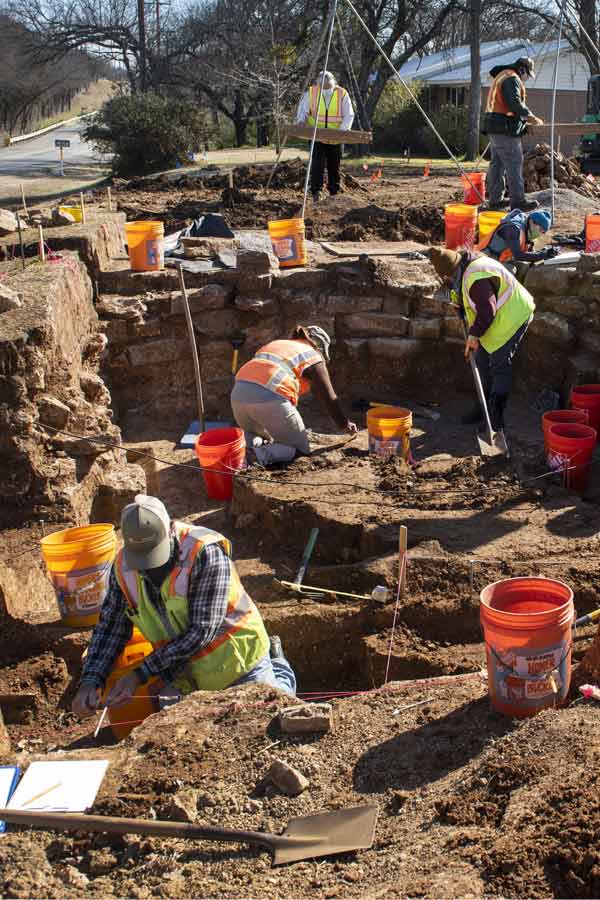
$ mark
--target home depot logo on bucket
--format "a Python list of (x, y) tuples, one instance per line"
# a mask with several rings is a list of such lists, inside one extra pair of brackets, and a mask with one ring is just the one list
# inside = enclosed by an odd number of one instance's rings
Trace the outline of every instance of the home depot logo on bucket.
[(539, 652), (523, 654), (523, 648), (494, 648), (494, 652), (489, 655), (488, 664), (492, 663), (490, 672), (498, 698), (508, 703), (516, 702), (532, 710), (541, 709), (548, 705), (548, 697), (555, 696), (558, 703), (564, 699), (570, 643), (564, 641), (552, 647), (541, 648)]
[(369, 434), (369, 453), (385, 459), (397, 456), (407, 459), (410, 451), (410, 442), (408, 436), (403, 436), (399, 439), (385, 439)]
[(164, 251), (162, 239), (151, 239), (146, 241), (146, 249), (147, 265), (157, 265), (162, 266), (164, 261)]
[(277, 257), (281, 261), (285, 261), (293, 258), (297, 255), (296, 240), (292, 237), (282, 238), (272, 239), (273, 248)]
[(547, 455), (547, 463), (550, 469), (560, 475), (564, 487), (569, 487), (570, 479), (570, 465), (571, 461), (569, 456), (555, 451), (550, 451)]
[(53, 579), (60, 611), (62, 616), (69, 615), (78, 612), (89, 614), (99, 611), (107, 591), (112, 561), (99, 568), (88, 572), (74, 572), (62, 575), (54, 574)]

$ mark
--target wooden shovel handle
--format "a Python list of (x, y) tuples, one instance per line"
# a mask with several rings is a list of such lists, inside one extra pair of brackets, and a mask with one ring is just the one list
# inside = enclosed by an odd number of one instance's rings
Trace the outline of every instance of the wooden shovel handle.
[(28, 825), (44, 829), (52, 829), (72, 831), (88, 831), (118, 834), (132, 834), (147, 835), (166, 838), (203, 839), (228, 842), (239, 842), (262, 845), (272, 849), (281, 841), (280, 836), (259, 832), (225, 829), (213, 826), (156, 820), (150, 820), (69, 813), (0, 809), (0, 820), (11, 824)]

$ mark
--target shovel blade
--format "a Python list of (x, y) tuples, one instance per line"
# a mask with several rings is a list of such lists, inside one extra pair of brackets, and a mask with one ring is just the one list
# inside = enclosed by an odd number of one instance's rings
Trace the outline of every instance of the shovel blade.
[(285, 831), (278, 839), (274, 849), (273, 864), (278, 865), (306, 859), (370, 848), (373, 843), (378, 810), (376, 805), (371, 804), (319, 814), (291, 819)]
[(503, 455), (509, 457), (509, 450), (504, 433), (500, 431), (498, 432), (488, 432), (486, 436), (487, 440), (478, 435), (478, 441), (481, 455), (491, 457)]

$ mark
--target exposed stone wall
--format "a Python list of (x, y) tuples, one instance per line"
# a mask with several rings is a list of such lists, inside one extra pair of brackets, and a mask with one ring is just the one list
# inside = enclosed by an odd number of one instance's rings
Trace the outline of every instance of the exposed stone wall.
[[(100, 358), (107, 340), (98, 330), (98, 318), (92, 302), (92, 286), (84, 266), (76, 256), (66, 254), (64, 260), (54, 264), (32, 264), (22, 273), (8, 277), (6, 283), (22, 294), (23, 305), (0, 315), (0, 488), (3, 498), (0, 514), (0, 524), (13, 526), (33, 516), (40, 516), (48, 521), (88, 522), (94, 506), (102, 503), (102, 490), (112, 490), (125, 464), (124, 451), (112, 450), (51, 430), (62, 429), (81, 435), (94, 435), (120, 442), (120, 431), (111, 421), (110, 396), (98, 372)], [(143, 470), (131, 466), (126, 482), (129, 497), (133, 489), (142, 489), (145, 482)]]

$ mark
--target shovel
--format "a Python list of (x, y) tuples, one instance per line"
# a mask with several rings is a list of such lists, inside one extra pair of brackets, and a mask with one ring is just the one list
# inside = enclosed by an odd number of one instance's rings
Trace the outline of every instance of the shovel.
[[(494, 432), (492, 428), (489, 413), (481, 379), (473, 353), (469, 352), (469, 360), (473, 374), (478, 398), (485, 417), (488, 441), (486, 441), (478, 434), (478, 439), (481, 455), (488, 457), (492, 457), (502, 455), (509, 457), (509, 450), (505, 436), (502, 432)], [(463, 329), (465, 336), (465, 341), (467, 338), (467, 330), (463, 320)]]
[(222, 842), (238, 842), (264, 846), (272, 851), (274, 866), (312, 858), (370, 848), (373, 844), (377, 812), (376, 805), (364, 805), (310, 816), (292, 818), (282, 835), (175, 822), (92, 815), (0, 809), (0, 820), (13, 824), (34, 826), (46, 830), (89, 831), (107, 833), (148, 835), (166, 838), (191, 839), (203, 839)]

